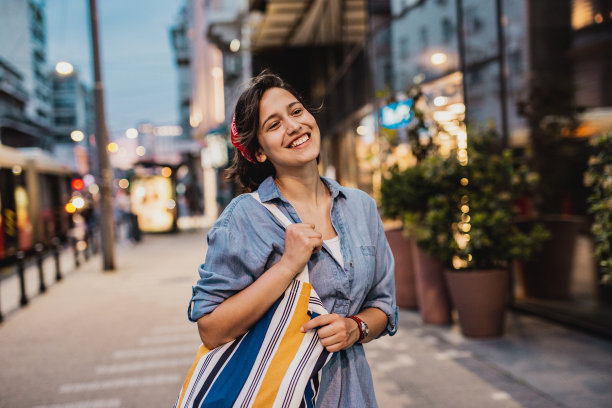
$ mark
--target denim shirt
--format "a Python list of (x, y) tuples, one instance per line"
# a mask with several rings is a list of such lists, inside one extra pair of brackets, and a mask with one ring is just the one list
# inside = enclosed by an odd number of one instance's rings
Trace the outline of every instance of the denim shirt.
[[(394, 260), (386, 239), (375, 201), (368, 194), (356, 189), (343, 187), (333, 180), (321, 177), (331, 194), (331, 221), (339, 236), (344, 268), (334, 259), (327, 245), (311, 257), (308, 263), (310, 281), (328, 312), (348, 316), (370, 307), (378, 308), (388, 316), (388, 323), (382, 334), (394, 335), (397, 329), (397, 308), (395, 299)], [(269, 211), (247, 193), (233, 199), (207, 234), (208, 248), (205, 263), (199, 267), (200, 278), (194, 287), (188, 313), (190, 320), (194, 322), (231, 296), (245, 288), (280, 260), (283, 253), (285, 232), (282, 226)], [(332, 359), (322, 370), (317, 407), (377, 407), (370, 370), (361, 344), (356, 344), (346, 350), (335, 353)], [(302, 222), (293, 206), (284, 198), (272, 177), (267, 177), (257, 190), (261, 201), (273, 203), (294, 223)]]

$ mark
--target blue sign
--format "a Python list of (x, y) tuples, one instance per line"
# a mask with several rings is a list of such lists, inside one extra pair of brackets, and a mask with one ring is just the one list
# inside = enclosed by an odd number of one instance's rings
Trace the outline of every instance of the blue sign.
[(413, 99), (408, 99), (403, 101), (387, 105), (380, 109), (380, 120), (383, 127), (390, 129), (396, 129), (408, 126), (409, 123), (414, 116), (413, 104), (414, 104)]

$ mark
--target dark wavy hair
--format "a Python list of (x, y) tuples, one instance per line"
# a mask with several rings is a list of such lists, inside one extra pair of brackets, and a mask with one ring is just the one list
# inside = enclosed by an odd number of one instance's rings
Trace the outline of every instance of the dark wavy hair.
[[(290, 85), (277, 75), (265, 70), (251, 80), (249, 87), (241, 94), (236, 104), (235, 113), (236, 128), (240, 143), (247, 148), (255, 161), (255, 154), (261, 147), (257, 138), (259, 127), (260, 102), (263, 95), (269, 88), (281, 88), (291, 93), (307, 109), (302, 98)], [(248, 192), (255, 191), (268, 176), (275, 176), (275, 169), (269, 159), (262, 163), (252, 163), (245, 159), (239, 151), (235, 149), (231, 166), (226, 171), (226, 178), (235, 180)]]

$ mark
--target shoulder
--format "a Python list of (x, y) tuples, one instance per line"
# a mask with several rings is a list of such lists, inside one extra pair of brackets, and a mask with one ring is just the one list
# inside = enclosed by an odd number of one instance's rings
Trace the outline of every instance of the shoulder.
[(374, 199), (370, 195), (363, 191), (356, 188), (347, 187), (343, 187), (343, 191), (348, 200), (352, 203), (358, 203), (370, 209), (372, 206), (376, 207), (376, 203)]
[(225, 228), (237, 226), (243, 227), (247, 224), (251, 223), (254, 215), (256, 216), (264, 213), (265, 208), (259, 203), (249, 194), (242, 194), (232, 199), (218, 218), (213, 227), (214, 228)]
[(281, 236), (282, 231), (282, 226), (266, 208), (253, 197), (249, 194), (241, 194), (233, 199), (224, 210), (215, 223), (209, 232), (225, 231), (236, 240), (246, 240), (250, 245), (256, 241), (260, 241), (269, 246), (271, 240), (276, 240), (277, 236)]

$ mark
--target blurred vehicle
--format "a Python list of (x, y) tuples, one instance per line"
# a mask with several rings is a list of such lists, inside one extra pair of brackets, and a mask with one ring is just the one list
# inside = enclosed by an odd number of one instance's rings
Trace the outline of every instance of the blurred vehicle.
[(66, 239), (73, 224), (72, 217), (66, 210), (66, 205), (70, 202), (72, 194), (72, 182), (75, 174), (69, 167), (53, 159), (39, 149), (17, 149), (0, 145), (0, 264), (10, 263), (19, 251), (30, 252), (38, 242), (46, 246), (51, 244), (53, 238)]
[(131, 183), (130, 199), (131, 207), (130, 213), (136, 215), (139, 230), (143, 232), (175, 232), (177, 228), (176, 180), (174, 170), (169, 166), (148, 163), (144, 165), (140, 163), (135, 166), (135, 173)]

